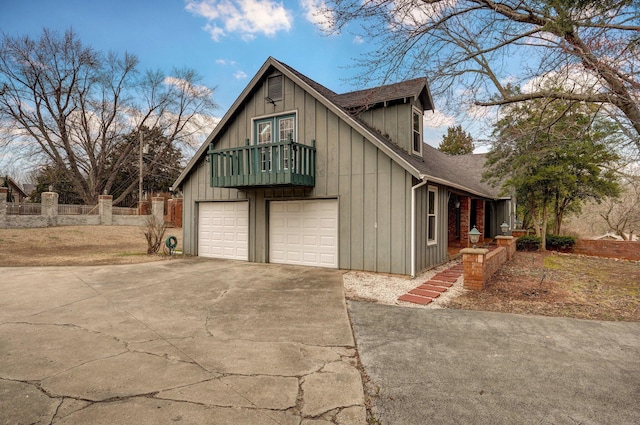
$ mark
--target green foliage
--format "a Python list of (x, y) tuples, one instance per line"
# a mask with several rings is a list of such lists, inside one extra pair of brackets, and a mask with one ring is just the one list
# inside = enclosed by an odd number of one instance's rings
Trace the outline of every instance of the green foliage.
[(440, 151), (450, 155), (459, 155), (472, 154), (475, 147), (472, 136), (464, 131), (461, 125), (453, 127), (448, 127), (446, 135), (443, 135), (443, 139), (438, 148)]
[[(158, 193), (167, 192), (182, 170), (182, 154), (180, 150), (168, 141), (158, 128), (153, 129), (143, 128), (143, 141), (146, 147), (143, 153), (143, 189), (145, 193)], [(118, 168), (114, 172), (115, 177), (112, 192), (114, 199), (121, 198), (120, 206), (134, 206), (138, 203), (137, 192), (131, 192), (126, 189), (132, 184), (136, 184), (139, 180), (139, 155), (140, 139), (138, 131), (134, 131), (122, 137), (122, 140), (110, 154), (108, 162), (109, 168)], [(133, 149), (136, 155), (127, 155), (125, 151)], [(125, 158), (122, 162), (119, 158)]]
[(566, 251), (571, 251), (575, 245), (576, 241), (575, 237), (567, 236), (551, 235), (547, 235), (546, 242), (546, 248), (549, 250), (565, 252)]
[(539, 251), (541, 244), (541, 238), (538, 236), (531, 235), (527, 235), (519, 238), (516, 242), (516, 246), (517, 250), (522, 251)]
[[(546, 235), (546, 249), (549, 250), (565, 252), (567, 251), (571, 251), (575, 245), (576, 241), (574, 237), (568, 236)], [(534, 235), (527, 235), (519, 238), (516, 242), (516, 248), (520, 251), (537, 251), (540, 249), (542, 242), (542, 238)]]
[(82, 198), (75, 189), (73, 184), (66, 178), (66, 174), (60, 167), (53, 164), (48, 164), (39, 169), (35, 177), (36, 183), (36, 187), (34, 191), (31, 195), (31, 201), (37, 203), (41, 203), (41, 193), (49, 191), (49, 187), (59, 195), (58, 200), (59, 204), (74, 205), (80, 205), (84, 203)]
[(612, 146), (618, 143), (619, 130), (615, 123), (600, 116), (596, 108), (588, 105), (556, 101), (536, 100), (524, 106), (512, 106), (506, 109), (503, 117), (497, 124), (494, 131), (495, 141), (487, 157), (488, 170), (484, 175), (485, 179), (494, 184), (502, 184), (505, 191), (511, 187), (515, 188), (520, 204), (525, 208), (525, 214), (532, 224), (542, 223), (542, 229), (537, 229), (538, 234), (546, 234), (546, 223), (551, 220), (554, 224), (552, 234), (560, 234), (564, 214), (568, 211), (577, 210), (585, 199), (598, 201), (608, 196), (616, 196), (620, 192), (614, 167), (619, 158)]

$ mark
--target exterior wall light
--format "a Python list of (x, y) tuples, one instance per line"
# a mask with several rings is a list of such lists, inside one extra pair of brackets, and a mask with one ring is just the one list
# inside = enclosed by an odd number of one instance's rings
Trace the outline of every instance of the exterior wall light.
[(474, 224), (472, 229), (469, 231), (468, 235), (470, 243), (473, 245), (473, 249), (476, 249), (476, 245), (478, 242), (480, 238), (481, 234)]
[(503, 235), (506, 235), (509, 229), (509, 225), (505, 222), (503, 222), (500, 226), (501, 229), (503, 233)]

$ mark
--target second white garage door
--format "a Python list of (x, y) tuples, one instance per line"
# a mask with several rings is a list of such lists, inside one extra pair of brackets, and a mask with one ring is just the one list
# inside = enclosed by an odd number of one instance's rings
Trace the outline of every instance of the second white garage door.
[(199, 202), (198, 227), (198, 256), (243, 260), (248, 260), (248, 202)]
[(315, 266), (334, 268), (338, 268), (338, 200), (312, 200), (308, 201), (270, 201), (269, 224), (269, 262), (276, 263)]

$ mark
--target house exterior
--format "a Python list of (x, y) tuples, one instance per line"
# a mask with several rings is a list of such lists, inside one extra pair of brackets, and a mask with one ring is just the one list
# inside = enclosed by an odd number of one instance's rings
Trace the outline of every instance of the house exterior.
[[(7, 197), (10, 198), (10, 202), (17, 203), (21, 203), (28, 199), (28, 194), (22, 189), (20, 185), (15, 182), (12, 178), (8, 177), (0, 177), (0, 187), (8, 187)], [(6, 200), (9, 201), (9, 199)]]
[(484, 160), (482, 156), (450, 157), (423, 143), (423, 114), (434, 109), (426, 78), (421, 78), (366, 90), (337, 94), (273, 58), (269, 57), (213, 131), (174, 184), (173, 190), (184, 194), (183, 247), (185, 254), (252, 261), (306, 265), (412, 275), (448, 260), (448, 244), (466, 244), (467, 232), (475, 223), (487, 238), (499, 233), (499, 224), (509, 219), (512, 208), (508, 198), (500, 199), (495, 190), (481, 183), (479, 178)]

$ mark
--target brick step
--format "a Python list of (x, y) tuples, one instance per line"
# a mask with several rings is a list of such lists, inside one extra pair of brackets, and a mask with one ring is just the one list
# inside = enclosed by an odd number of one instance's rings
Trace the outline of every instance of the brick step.
[(448, 288), (446, 287), (434, 285), (430, 284), (430, 282), (427, 282), (417, 287), (416, 289), (420, 289), (430, 291), (438, 292), (442, 293), (446, 291)]
[(453, 283), (438, 281), (430, 280), (424, 283), (426, 284), (447, 288), (449, 288), (453, 286)]
[(457, 281), (460, 276), (444, 276), (440, 274), (439, 274), (432, 277), (431, 280), (438, 281), (453, 283)]
[(434, 299), (440, 296), (440, 292), (426, 290), (422, 289), (416, 288), (409, 291), (409, 294), (422, 296), (424, 297), (428, 297)]
[(408, 294), (406, 294), (399, 297), (398, 300), (412, 303), (417, 304), (425, 305), (431, 303), (434, 299), (430, 298), (419, 296)]

